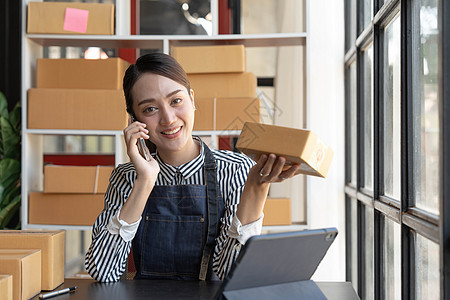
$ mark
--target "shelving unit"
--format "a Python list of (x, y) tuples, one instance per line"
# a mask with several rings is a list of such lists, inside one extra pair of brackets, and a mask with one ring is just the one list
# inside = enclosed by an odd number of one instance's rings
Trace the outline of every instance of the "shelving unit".
[[(43, 225), (28, 223), (28, 196), (30, 191), (43, 191), (43, 136), (48, 135), (84, 135), (113, 136), (115, 140), (115, 159), (116, 165), (127, 161), (126, 150), (123, 140), (122, 131), (81, 130), (43, 130), (27, 128), (27, 90), (36, 86), (36, 59), (43, 56), (43, 47), (51, 46), (72, 47), (132, 48), (151, 49), (161, 49), (165, 53), (170, 53), (170, 46), (199, 45), (223, 45), (242, 44), (249, 47), (306, 46), (307, 44), (307, 32), (297, 33), (264, 34), (244, 35), (220, 35), (206, 36), (202, 35), (188, 36), (175, 35), (167, 36), (135, 36), (127, 35), (126, 29), (116, 30), (118, 35), (109, 36), (30, 34), (26, 34), (26, 9), (28, 1), (23, 0), (24, 11), (23, 16), (22, 55), (22, 180), (22, 228), (58, 229), (75, 230), (91, 230), (91, 226)], [(196, 131), (192, 134), (203, 136), (210, 136), (215, 147), (216, 137), (220, 135), (238, 135), (240, 131)], [(127, 19), (123, 15), (130, 10), (120, 8), (117, 4), (116, 15), (116, 28), (120, 28), (120, 23)], [(294, 225), (282, 227), (286, 230), (306, 229), (307, 225)], [(217, 2), (213, 0), (211, 5), (213, 15), (217, 15)], [(269, 226), (264, 229), (270, 231), (281, 230), (280, 226)], [(307, 104), (307, 92), (305, 100)]]

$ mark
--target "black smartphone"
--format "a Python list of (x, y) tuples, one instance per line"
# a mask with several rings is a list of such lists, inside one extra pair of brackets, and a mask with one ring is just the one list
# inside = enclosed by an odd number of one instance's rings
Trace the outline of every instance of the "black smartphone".
[[(141, 155), (145, 160), (149, 161), (151, 156), (148, 148), (146, 145), (145, 140), (142, 138), (138, 138), (137, 144), (138, 150)], [(132, 123), (136, 121), (136, 118), (133, 116), (131, 116)]]

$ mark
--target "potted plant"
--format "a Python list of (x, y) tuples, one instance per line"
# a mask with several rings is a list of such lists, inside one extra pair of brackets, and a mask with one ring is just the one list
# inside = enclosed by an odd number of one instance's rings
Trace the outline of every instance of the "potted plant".
[(21, 161), (21, 106), (19, 101), (11, 111), (8, 111), (8, 103), (4, 94), (0, 91), (0, 229), (8, 228), (9, 229), (20, 229), (20, 216), (21, 194)]

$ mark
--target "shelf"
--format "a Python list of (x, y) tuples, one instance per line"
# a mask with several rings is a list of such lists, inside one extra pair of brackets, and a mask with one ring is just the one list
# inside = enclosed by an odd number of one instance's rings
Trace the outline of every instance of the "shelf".
[(27, 34), (26, 37), (31, 40), (42, 46), (81, 47), (123, 48), (162, 49), (166, 40), (174, 46), (203, 45), (221, 45), (242, 44), (248, 47), (288, 46), (304, 46), (306, 43), (306, 33), (275, 33), (273, 34), (231, 35), (206, 36), (204, 35), (173, 35), (169, 36), (165, 35), (136, 35), (128, 36), (106, 35), (64, 35), (42, 34)]
[(92, 226), (80, 225), (54, 225), (34, 224), (27, 224), (26, 228), (29, 229), (34, 229), (53, 230), (75, 230), (90, 231), (92, 230)]
[(108, 135), (112, 136), (119, 135), (123, 135), (123, 131), (119, 130), (115, 131), (116, 130), (76, 130), (54, 129), (27, 129), (23, 131), (26, 134), (48, 135), (95, 135), (104, 136)]
[(271, 226), (263, 226), (262, 231), (279, 232), (297, 231), (301, 230), (305, 230), (309, 228), (308, 225), (302, 224), (295, 224), (291, 225), (287, 225)]

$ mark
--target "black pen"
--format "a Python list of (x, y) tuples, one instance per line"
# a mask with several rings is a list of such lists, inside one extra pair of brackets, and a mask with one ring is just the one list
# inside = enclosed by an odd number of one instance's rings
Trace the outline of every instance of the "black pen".
[(72, 287), (56, 291), (40, 295), (39, 299), (47, 299), (56, 296), (72, 292), (76, 290), (77, 288), (77, 286), (73, 286), (75, 287)]

